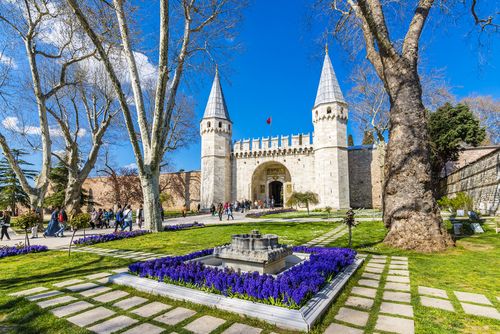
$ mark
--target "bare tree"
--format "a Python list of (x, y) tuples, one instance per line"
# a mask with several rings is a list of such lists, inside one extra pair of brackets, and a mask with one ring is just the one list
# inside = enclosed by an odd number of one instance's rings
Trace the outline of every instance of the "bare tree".
[[(101, 84), (106, 76), (99, 72), (89, 73), (78, 73), (80, 83), (65, 90), (54, 96), (55, 102), (53, 107), (47, 107), (48, 112), (56, 121), (61, 131), (64, 142), (64, 154), (53, 153), (66, 167), (68, 171), (68, 180), (65, 192), (64, 206), (69, 214), (73, 215), (81, 212), (81, 201), (82, 185), (94, 167), (105, 135), (115, 116), (119, 112), (119, 108), (113, 104), (114, 95), (106, 86)], [(87, 153), (84, 149), (85, 141), (89, 137), (90, 145)], [(87, 154), (85, 158), (81, 156)]]
[[(234, 28), (238, 19), (238, 12), (243, 2), (234, 0), (183, 0), (174, 3), (167, 0), (160, 0), (160, 25), (158, 55), (158, 69), (155, 84), (155, 95), (153, 112), (148, 122), (147, 108), (144, 97), (144, 83), (139, 75), (137, 61), (132, 44), (130, 19), (127, 15), (128, 11), (123, 0), (115, 0), (109, 6), (116, 15), (116, 19), (109, 26), (117, 25), (120, 33), (120, 40), (129, 75), (134, 98), (134, 105), (137, 117), (137, 124), (134, 120), (115, 67), (110, 56), (105, 50), (105, 43), (101, 37), (99, 28), (85, 11), (87, 6), (91, 6), (90, 2), (67, 0), (81, 26), (97, 49), (116, 93), (123, 113), (135, 157), (144, 197), (144, 214), (146, 227), (154, 231), (162, 230), (159, 206), (159, 179), (161, 162), (166, 152), (170, 150), (169, 145), (165, 145), (171, 136), (173, 111), (176, 104), (181, 80), (186, 68), (197, 63), (194, 57), (198, 54), (207, 55), (211, 45), (227, 39)], [(136, 123), (139, 131), (139, 136), (135, 132)]]
[[(0, 22), (13, 39), (17, 37), (24, 48), (31, 78), (31, 88), (35, 99), (41, 144), (42, 163), (40, 172), (33, 186), (31, 185), (16, 161), (5, 135), (0, 132), (0, 146), (20, 182), (23, 189), (28, 195), (33, 208), (41, 207), (49, 182), (48, 177), (51, 165), (52, 145), (47, 110), (47, 102), (62, 89), (68, 85), (67, 76), (73, 65), (92, 56), (94, 51), (89, 52), (84, 48), (74, 43), (75, 26), (67, 18), (67, 14), (57, 1), (40, 0), (28, 1), (15, 0), (0, 4)], [(59, 30), (57, 36), (50, 33), (50, 26), (64, 25), (65, 29)]]
[(486, 127), (486, 129), (489, 141), (493, 144), (500, 144), (500, 101), (497, 99), (495, 99), (491, 96), (470, 96), (465, 98), (460, 102), (467, 104), (470, 108), (480, 120), (482, 125)]
[[(361, 125), (362, 129), (366, 132), (373, 132), (375, 141), (378, 142), (385, 142), (385, 138), (390, 126), (390, 104), (389, 97), (383, 83), (376, 74), (372, 66), (366, 62), (363, 62), (354, 68), (351, 76), (351, 80), (354, 85), (348, 95), (350, 102), (352, 118)], [(424, 106), (429, 110), (435, 110), (447, 102), (454, 103), (455, 99), (444, 79), (443, 72), (434, 70), (421, 76), (422, 88), (422, 97)]]
[[(383, 209), (384, 224), (390, 229), (384, 241), (391, 246), (428, 252), (442, 250), (454, 244), (444, 226), (433, 194), (426, 113), (422, 98), (422, 87), (418, 72), (419, 48), (420, 38), (432, 7), (436, 7), (440, 4), (432, 0), (420, 0), (409, 8), (405, 2), (372, 0), (325, 1), (336, 20), (333, 30), (339, 37), (352, 40), (359, 32), (364, 43), (364, 50), (377, 75), (383, 83), (390, 98), (390, 115), (389, 141), (387, 146), (384, 170)], [(399, 15), (398, 9), (413, 11), (407, 29), (402, 29), (399, 24), (391, 39), (390, 27), (394, 22), (403, 23), (393, 16), (388, 22), (386, 15), (395, 13)], [(393, 38), (402, 32), (402, 39)]]

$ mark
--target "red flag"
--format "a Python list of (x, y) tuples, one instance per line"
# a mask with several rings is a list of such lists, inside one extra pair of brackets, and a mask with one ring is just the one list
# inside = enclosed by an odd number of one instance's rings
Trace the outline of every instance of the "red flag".
[(270, 125), (272, 121), (272, 119), (270, 116), (266, 121), (267, 124)]

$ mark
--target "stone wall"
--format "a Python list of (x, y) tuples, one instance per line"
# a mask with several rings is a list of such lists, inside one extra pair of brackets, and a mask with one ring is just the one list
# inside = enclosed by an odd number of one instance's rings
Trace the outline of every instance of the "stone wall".
[[(163, 204), (164, 209), (169, 210), (180, 210), (184, 205), (192, 210), (196, 210), (200, 200), (200, 171), (190, 171), (188, 172), (166, 173), (160, 175), (160, 183), (165, 192), (171, 195), (171, 199)], [(89, 195), (94, 203), (96, 208), (113, 208), (115, 204), (114, 194), (115, 190), (113, 185), (109, 178), (103, 177), (88, 178), (84, 183), (83, 188)], [(139, 179), (136, 177), (131, 178), (131, 188), (135, 188), (140, 189)], [(134, 195), (128, 202), (135, 208), (141, 203)]]
[(349, 173), (350, 203), (353, 208), (382, 208), (382, 183), (384, 156), (385, 147), (381, 145), (376, 147), (368, 146), (357, 146), (349, 147), (348, 156)]
[(473, 198), (474, 204), (474, 208), (483, 214), (494, 215), (499, 215), (500, 195), (500, 148), (497, 148), (473, 162), (460, 168), (441, 180), (441, 195), (445, 195), (452, 197), (459, 192), (464, 192)]

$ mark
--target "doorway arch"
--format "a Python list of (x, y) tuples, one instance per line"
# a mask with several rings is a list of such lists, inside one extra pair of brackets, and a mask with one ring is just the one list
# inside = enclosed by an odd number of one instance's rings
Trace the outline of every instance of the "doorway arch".
[(281, 207), (286, 204), (287, 198), (291, 194), (292, 182), (290, 173), (284, 165), (278, 162), (270, 161), (261, 164), (254, 170), (251, 182), (251, 197), (252, 201), (260, 201), (269, 208), (273, 202), (275, 207)]

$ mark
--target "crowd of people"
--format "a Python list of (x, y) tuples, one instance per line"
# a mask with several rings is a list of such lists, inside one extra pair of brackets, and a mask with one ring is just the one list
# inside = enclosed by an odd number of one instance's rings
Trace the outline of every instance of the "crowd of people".
[(225, 214), (227, 216), (227, 220), (234, 220), (233, 211), (244, 213), (246, 210), (250, 210), (252, 202), (247, 200), (240, 201), (222, 203), (221, 201), (217, 206), (214, 204), (211, 205), (210, 210), (211, 215), (214, 216), (218, 215), (221, 222)]

